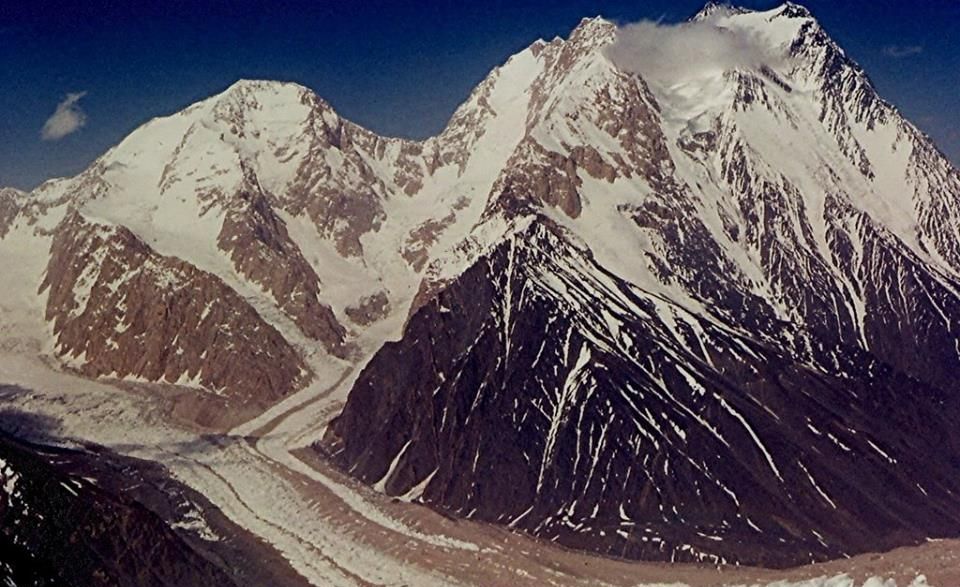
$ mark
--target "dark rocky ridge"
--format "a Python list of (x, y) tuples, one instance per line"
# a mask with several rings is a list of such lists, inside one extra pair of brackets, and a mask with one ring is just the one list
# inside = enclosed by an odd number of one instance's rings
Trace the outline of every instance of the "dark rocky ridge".
[(11, 224), (19, 213), (20, 205), (19, 199), (23, 197), (23, 194), (15, 190), (7, 188), (0, 188), (0, 238), (3, 238), (9, 230)]
[[(811, 368), (790, 353), (737, 331), (736, 325), (694, 316), (674, 306), (676, 329), (662, 321), (663, 305), (674, 305), (620, 281), (595, 265), (589, 253), (572, 244), (545, 219), (481, 260), (414, 314), (401, 341), (387, 344), (364, 369), (342, 414), (333, 422), (319, 447), (357, 478), (372, 484), (382, 480), (389, 495), (405, 495), (423, 482), (421, 501), (453, 515), (505, 524), (566, 545), (623, 557), (787, 566), (923, 541), (930, 536), (959, 536), (960, 438), (951, 422), (960, 416), (955, 395), (928, 386), (855, 347), (833, 347), (841, 362), (831, 373)], [(613, 339), (610, 320), (619, 324)]]
[[(63, 446), (62, 433), (55, 419), (8, 409), (0, 410), (0, 585), (9, 578), (17, 585), (137, 586), (150, 585), (188, 586), (192, 585), (302, 587), (307, 583), (276, 550), (232, 522), (203, 496), (175, 480), (163, 465), (123, 456), (103, 447), (90, 444)], [(0, 397), (7, 398), (30, 392), (20, 387), (0, 385)], [(179, 445), (177, 450), (192, 451), (191, 445)], [(242, 442), (238, 438), (218, 442)], [(3, 490), (12, 486), (12, 494)]]
[(226, 215), (218, 239), (218, 246), (229, 255), (238, 272), (271, 293), (281, 308), (296, 324), (307, 337), (319, 341), (332, 354), (343, 357), (348, 353), (344, 343), (345, 329), (339, 323), (330, 307), (320, 302), (320, 279), (290, 237), (282, 220), (276, 214), (263, 193), (247, 192), (238, 195), (236, 205)]
[(13, 585), (183, 587), (216, 585), (225, 586), (238, 585), (228, 573), (194, 550), (158, 517), (139, 503), (107, 492), (85, 479), (66, 475), (47, 461), (65, 455), (64, 451), (27, 445), (0, 433), (0, 460), (4, 461), (3, 482), (9, 482), (11, 476), (16, 475), (14, 495), (0, 492), (0, 581), (11, 581)]

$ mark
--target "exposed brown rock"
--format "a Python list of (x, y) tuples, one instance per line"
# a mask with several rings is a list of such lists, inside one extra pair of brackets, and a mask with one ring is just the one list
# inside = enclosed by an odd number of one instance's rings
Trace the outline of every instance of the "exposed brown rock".
[[(398, 139), (382, 138), (333, 114), (328, 104), (312, 93), (308, 93), (302, 98), (312, 105), (311, 113), (307, 121), (311, 143), (308, 156), (303, 159), (295, 179), (281, 197), (280, 204), (293, 215), (304, 213), (313, 221), (321, 235), (333, 240), (339, 253), (347, 257), (362, 256), (363, 249), (360, 239), (364, 234), (379, 230), (386, 217), (382, 204), (395, 191), (370, 166), (362, 153), (372, 159), (383, 160), (393, 151), (389, 146), (395, 147), (397, 171), (392, 179), (403, 193), (409, 196), (415, 194), (422, 186), (423, 172), (420, 162), (422, 146)], [(337, 150), (342, 158), (337, 166), (329, 165), (326, 156), (330, 150)]]
[(495, 68), (473, 91), (468, 99), (454, 114), (441, 135), (433, 143), (432, 157), (426, 160), (428, 172), (432, 173), (438, 168), (445, 165), (456, 165), (462, 173), (470, 159), (472, 146), (484, 135), (487, 120), (497, 115), (489, 101), (491, 95), (501, 74), (501, 68)]
[(441, 233), (457, 219), (455, 213), (451, 211), (448, 215), (441, 219), (429, 219), (410, 232), (401, 254), (415, 271), (420, 272), (426, 264), (430, 257), (429, 253), (430, 249), (437, 241)]
[(368, 296), (365, 296), (360, 299), (357, 305), (346, 308), (345, 312), (350, 319), (355, 323), (362, 326), (366, 326), (381, 320), (387, 316), (390, 310), (390, 304), (386, 292), (380, 291)]
[(592, 119), (597, 126), (619, 141), (630, 166), (622, 171), (624, 175), (631, 176), (635, 173), (644, 178), (656, 189), (662, 189), (661, 184), (674, 170), (661, 125), (659, 108), (654, 97), (642, 79), (618, 73), (615, 92), (610, 84), (603, 86), (595, 95)]
[(585, 58), (613, 40), (616, 28), (613, 24), (598, 18), (593, 19), (585, 18), (573, 32), (568, 40), (555, 39), (548, 44), (536, 46), (535, 51), (544, 62), (544, 71), (531, 86), (531, 100), (526, 129), (531, 129), (551, 115), (553, 106), (557, 103), (549, 104), (556, 95), (556, 86), (576, 68), (586, 62)]
[(583, 182), (578, 175), (578, 169), (582, 167), (592, 176), (612, 181), (616, 176), (616, 170), (605, 161), (595, 149), (588, 147), (574, 147), (569, 156), (548, 150), (531, 138), (527, 138), (521, 145), (508, 163), (507, 169), (494, 187), (494, 193), (500, 194), (493, 198), (485, 213), (489, 214), (498, 207), (516, 213), (527, 209), (532, 205), (557, 207), (573, 219), (580, 215), (582, 204), (579, 190)]
[(423, 185), (423, 169), (421, 165), (423, 150), (422, 145), (408, 142), (403, 142), (401, 147), (400, 154), (396, 162), (396, 170), (393, 179), (396, 184), (401, 187), (406, 195), (412, 196), (419, 192)]
[(599, 152), (594, 147), (587, 145), (579, 145), (574, 147), (570, 151), (570, 158), (576, 163), (577, 167), (584, 170), (592, 177), (596, 179), (601, 179), (611, 183), (617, 178), (617, 172), (614, 166), (607, 162)]
[(309, 378), (309, 370), (289, 343), (235, 292), (215, 276), (178, 259), (158, 254), (125, 227), (96, 224), (73, 211), (58, 225), (51, 248), (51, 256), (40, 292), (48, 291), (46, 319), (53, 322), (57, 355), (85, 376), (139, 377), (146, 380), (175, 383), (186, 377), (214, 394), (226, 396), (239, 403), (267, 405), (301, 387)]
[[(571, 218), (579, 217), (582, 205), (580, 191), (582, 182), (578, 174), (582, 170), (594, 178), (612, 182), (618, 177), (642, 177), (656, 190), (671, 190), (673, 165), (661, 127), (659, 108), (653, 95), (641, 78), (616, 71), (594, 91), (591, 108), (566, 111), (563, 102), (556, 97), (562, 94), (571, 72), (589, 61), (585, 57), (600, 50), (612, 41), (616, 28), (601, 19), (584, 19), (568, 40), (537, 45), (537, 53), (544, 62), (544, 71), (533, 83), (527, 121), (527, 135), (511, 157), (506, 170), (494, 187), (493, 206), (488, 206), (487, 214), (498, 208), (520, 213), (534, 206), (544, 205), (559, 208)], [(565, 125), (572, 136), (583, 137), (583, 143), (563, 144), (563, 153), (547, 149), (535, 140), (533, 130), (544, 125)], [(584, 119), (617, 140), (623, 152), (602, 154), (582, 136)]]
[(328, 306), (320, 302), (320, 280), (295, 243), (291, 240), (284, 223), (275, 213), (264, 195), (251, 192), (243, 192), (237, 195), (237, 204), (226, 214), (218, 239), (218, 246), (229, 254), (238, 272), (271, 293), (279, 306), (297, 325), (306, 336), (321, 342), (328, 351), (338, 356), (345, 356), (345, 330)]
[(579, 188), (583, 182), (577, 175), (577, 161), (572, 157), (548, 150), (532, 139), (527, 139), (520, 146), (507, 164), (507, 169), (497, 182), (493, 189), (498, 195), (491, 199), (485, 214), (491, 214), (498, 208), (508, 211), (512, 214), (518, 214), (528, 210), (530, 206), (550, 206), (561, 209), (568, 217), (575, 218), (580, 216), (581, 205)]
[(320, 233), (333, 239), (340, 254), (344, 256), (361, 256), (363, 251), (360, 237), (367, 232), (378, 230), (385, 217), (376, 194), (368, 191), (350, 193), (324, 187), (314, 192), (305, 207), (306, 211), (317, 227)]

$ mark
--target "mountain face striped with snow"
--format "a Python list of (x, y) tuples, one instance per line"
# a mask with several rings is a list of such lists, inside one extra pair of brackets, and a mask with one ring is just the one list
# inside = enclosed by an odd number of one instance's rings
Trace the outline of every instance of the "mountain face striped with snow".
[(0, 190), (0, 325), (3, 348), (42, 353), (87, 376), (177, 386), (194, 393), (193, 419), (208, 426), (243, 421), (303, 387), (351, 364), (362, 368), (341, 412), (315, 446), (351, 474), (389, 494), (425, 503), (453, 515), (507, 525), (566, 545), (634, 558), (788, 565), (960, 533), (960, 342), (960, 174), (924, 135), (877, 95), (867, 78), (803, 8), (791, 3), (763, 13), (708, 5), (693, 22), (762, 46), (766, 62), (695, 70), (666, 82), (645, 78), (617, 58), (622, 33), (604, 19), (585, 19), (568, 38), (535, 43), (489, 74), (438, 136), (421, 142), (384, 138), (340, 118), (324, 100), (296, 84), (244, 81), (175, 115), (148, 122), (75, 178), (49, 181), (30, 193)]
[(960, 176), (928, 140), (876, 94), (867, 78), (803, 8), (790, 4), (765, 13), (711, 7), (696, 18), (729, 34), (760, 41), (773, 62), (752, 68), (700, 70), (665, 87), (623, 70), (615, 60), (618, 31), (604, 20), (585, 20), (569, 39), (534, 45), (506, 64), (504, 72), (536, 64), (527, 93), (524, 133), (491, 190), (480, 226), (507, 226), (493, 239), (477, 228), (464, 247), (467, 268), (424, 289), (435, 293), (413, 313), (400, 340), (385, 344), (359, 375), (343, 412), (318, 445), (353, 475), (394, 495), (420, 500), (452, 515), (508, 525), (566, 545), (632, 558), (788, 565), (904, 544), (960, 532), (960, 436), (954, 423), (960, 414), (959, 259), (957, 255)]

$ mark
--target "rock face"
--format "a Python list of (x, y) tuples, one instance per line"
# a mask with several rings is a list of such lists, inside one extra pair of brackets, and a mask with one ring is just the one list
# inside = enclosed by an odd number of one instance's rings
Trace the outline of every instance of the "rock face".
[(265, 406), (303, 384), (307, 378), (306, 366), (288, 342), (220, 279), (178, 259), (161, 256), (127, 229), (90, 222), (74, 211), (61, 222), (52, 241), (51, 256), (42, 290), (48, 290), (47, 317), (52, 323), (58, 353), (87, 376), (134, 377), (142, 380), (193, 385), (210, 394), (228, 394), (242, 403), (260, 403)]
[(379, 292), (362, 298), (357, 306), (346, 308), (346, 313), (354, 323), (365, 326), (383, 319), (389, 314), (390, 310), (389, 300), (384, 292)]
[(20, 205), (20, 201), (24, 194), (16, 190), (4, 188), (0, 190), (0, 238), (3, 238), (9, 230), (11, 224), (18, 214)]
[(295, 243), (291, 240), (284, 224), (273, 211), (263, 195), (242, 194), (238, 209), (227, 214), (218, 237), (219, 247), (229, 255), (239, 273), (271, 293), (283, 312), (292, 319), (305, 336), (320, 342), (330, 353), (343, 357), (346, 351), (344, 345), (345, 331), (329, 307), (320, 301), (320, 280)]
[(876, 95), (867, 78), (802, 7), (788, 4), (766, 12), (710, 7), (695, 20), (763, 45), (771, 62), (691, 74), (673, 86), (655, 82), (617, 58), (618, 32), (603, 20), (585, 20), (569, 39), (533, 45), (535, 79), (528, 85), (524, 132), (490, 191), (480, 223), (448, 258), (429, 264), (402, 337), (379, 350), (360, 373), (341, 414), (315, 446), (356, 477), (398, 497), (420, 501), (452, 515), (503, 524), (569, 546), (634, 558), (785, 566), (922, 541), (931, 536), (960, 536), (960, 436), (952, 422), (960, 416), (960, 272), (955, 253), (960, 192), (959, 173), (916, 128)]
[(854, 348), (844, 349), (836, 370), (821, 370), (804, 363), (795, 355), (703, 317), (605, 273), (587, 251), (573, 247), (550, 221), (541, 220), (479, 261), (413, 316), (401, 341), (386, 344), (363, 371), (342, 414), (332, 423), (322, 447), (361, 480), (382, 486), (388, 494), (415, 498), (453, 515), (504, 524), (571, 546), (631, 558), (736, 562), (780, 566), (922, 541), (930, 535), (955, 535), (959, 529), (957, 435), (944, 406), (956, 415), (956, 395), (928, 386)]

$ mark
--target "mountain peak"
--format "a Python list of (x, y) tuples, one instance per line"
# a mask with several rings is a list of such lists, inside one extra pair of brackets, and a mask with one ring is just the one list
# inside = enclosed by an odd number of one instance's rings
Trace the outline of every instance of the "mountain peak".
[(583, 18), (570, 35), (568, 42), (577, 44), (582, 43), (586, 40), (595, 43), (605, 43), (613, 39), (616, 33), (617, 27), (614, 23), (600, 16)]
[(315, 94), (312, 90), (296, 82), (247, 79), (239, 79), (228, 87), (222, 92), (212, 97), (211, 101), (218, 103), (228, 100), (235, 100), (252, 105), (259, 105), (262, 100), (268, 100), (272, 102), (281, 101), (289, 101), (295, 103), (303, 102), (304, 96)]
[(269, 80), (263, 79), (251, 79), (241, 78), (233, 83), (226, 89), (224, 93), (228, 93), (240, 91), (245, 92), (270, 91), (278, 91), (282, 89), (293, 89), (301, 91), (310, 91), (308, 88), (298, 83), (290, 81)]
[(779, 9), (779, 15), (792, 18), (812, 18), (812, 13), (804, 6), (788, 1), (783, 4)]
[(701, 22), (709, 19), (748, 13), (753, 11), (745, 8), (738, 7), (726, 2), (710, 0), (692, 17), (688, 20), (692, 22)]
[[(700, 22), (712, 19), (717, 19), (739, 15), (757, 13), (758, 11), (716, 0), (710, 0), (689, 20), (693, 22)], [(804, 6), (788, 1), (779, 6), (762, 12), (776, 17), (799, 18), (812, 18), (812, 13)]]

